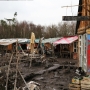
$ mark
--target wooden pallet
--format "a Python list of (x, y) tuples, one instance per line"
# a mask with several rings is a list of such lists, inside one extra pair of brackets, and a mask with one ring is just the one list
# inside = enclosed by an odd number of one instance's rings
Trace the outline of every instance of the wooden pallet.
[(81, 89), (86, 90), (90, 90), (90, 84), (81, 84)]
[(81, 90), (90, 90), (90, 89), (87, 89), (81, 88)]
[(80, 80), (78, 79), (72, 78), (72, 83), (75, 84), (80, 84)]
[(88, 77), (83, 77), (83, 79), (81, 81), (81, 90), (90, 90), (90, 78)]
[(81, 88), (80, 84), (69, 84), (69, 90), (81, 90)]

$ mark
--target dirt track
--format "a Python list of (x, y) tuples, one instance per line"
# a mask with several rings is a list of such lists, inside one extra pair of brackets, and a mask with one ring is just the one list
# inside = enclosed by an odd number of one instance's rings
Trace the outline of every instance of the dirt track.
[[(38, 59), (37, 62), (33, 61), (32, 63), (32, 67), (29, 67), (29, 62), (22, 62), (24, 61), (19, 62), (19, 69), (24, 78), (25, 78), (26, 82), (33, 81), (35, 81), (41, 85), (41, 90), (69, 90), (69, 87), (68, 86), (71, 81), (72, 77), (76, 76), (75, 75), (75, 72), (78, 62), (77, 60), (70, 59), (66, 59), (58, 58), (54, 60), (50, 59), (47, 58), (46, 61), (47, 62), (41, 63)], [(21, 82), (23, 82), (18, 72), (18, 78), (19, 76), (17, 83), (17, 87), (19, 87), (19, 85), (23, 85), (25, 84)], [(1, 65), (5, 66), (10, 63), (8, 61), (8, 60), (4, 62), (4, 57), (3, 60), (0, 61), (4, 63), (2, 64), (1, 62), (0, 66), (3, 66)], [(4, 72), (2, 75), (1, 73), (0, 76), (1, 78), (3, 74), (3, 82), (5, 80), (6, 80), (6, 76)], [(0, 88), (3, 88), (1, 87), (5, 86), (6, 81), (2, 84), (1, 80), (0, 82)], [(15, 72), (12, 68), (13, 75), (11, 74), (12, 77), (16, 76), (15, 75)], [(10, 85), (8, 86), (10, 86), (8, 90), (13, 90), (11, 89), (10, 88), (12, 84), (10, 82)], [(12, 80), (13, 82), (13, 78), (10, 78)], [(3, 90), (5, 90), (5, 88), (1, 89)], [(14, 68), (14, 65), (13, 66)]]
[[(49, 61), (43, 64), (38, 63), (40, 64), (39, 65), (37, 64), (36, 66), (35, 62), (32, 63), (32, 67), (30, 69), (29, 67), (25, 65), (26, 67), (25, 66), (23, 70), (21, 70), (24, 75), (25, 78), (27, 82), (30, 81), (35, 81), (41, 84), (41, 90), (69, 90), (69, 87), (68, 86), (71, 81), (72, 77), (76, 76), (75, 75), (75, 71), (77, 67), (78, 62), (77, 60), (69, 59), (65, 59), (57, 58), (57, 60), (55, 61)], [(58, 66), (58, 65), (60, 66), (55, 69), (50, 69), (53, 68), (54, 65)], [(29, 76), (31, 72), (32, 78), (29, 77)], [(26, 77), (25, 75), (24, 72), (25, 73), (27, 73)], [(36, 74), (36, 72), (38, 73), (40, 74)]]

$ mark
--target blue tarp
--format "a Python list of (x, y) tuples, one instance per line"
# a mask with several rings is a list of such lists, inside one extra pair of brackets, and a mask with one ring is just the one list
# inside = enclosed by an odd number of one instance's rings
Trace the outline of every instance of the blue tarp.
[(90, 34), (87, 35), (87, 40), (90, 40)]

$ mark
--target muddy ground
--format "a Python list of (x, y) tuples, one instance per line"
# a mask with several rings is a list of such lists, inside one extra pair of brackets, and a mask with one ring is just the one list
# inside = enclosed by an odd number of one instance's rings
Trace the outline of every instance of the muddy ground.
[[(41, 90), (69, 90), (69, 84), (74, 76), (76, 75), (75, 73), (76, 69), (78, 66), (78, 60), (76, 60), (65, 58), (67, 59), (63, 58), (53, 58), (55, 59), (49, 57), (48, 58), (47, 57), (43, 63), (39, 60), (40, 59), (34, 60), (32, 61), (32, 65), (30, 68), (30, 63), (27, 59), (27, 61), (23, 60), (20, 60), (18, 63), (18, 69), (21, 73), (21, 74), (26, 82), (28, 83), (30, 81), (34, 81), (40, 84)], [(5, 90), (7, 75), (8, 68), (7, 65), (9, 64), (9, 60), (11, 59), (7, 59), (4, 57), (0, 57), (3, 59), (0, 59), (0, 67), (4, 66), (2, 67), (4, 68), (0, 68), (1, 72), (0, 73), (0, 90)], [(16, 68), (15, 63), (12, 65), (11, 64), (10, 69), (9, 78), (11, 79), (8, 79), (8, 90), (12, 90), (12, 89), (14, 86), (15, 82), (14, 82), (15, 80), (16, 70), (12, 68)], [(17, 88), (21, 87), (25, 85), (21, 77), (20, 78), (20, 74), (18, 71), (17, 75), (18, 74), (17, 84)], [(13, 61), (15, 62), (15, 60), (13, 60), (12, 63), (13, 63)]]

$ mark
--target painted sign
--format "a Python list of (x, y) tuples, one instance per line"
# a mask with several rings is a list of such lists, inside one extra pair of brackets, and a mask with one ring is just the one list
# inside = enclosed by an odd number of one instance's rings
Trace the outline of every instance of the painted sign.
[(87, 43), (88, 41), (87, 48), (87, 72), (90, 72), (90, 34), (88, 34), (87, 37)]

